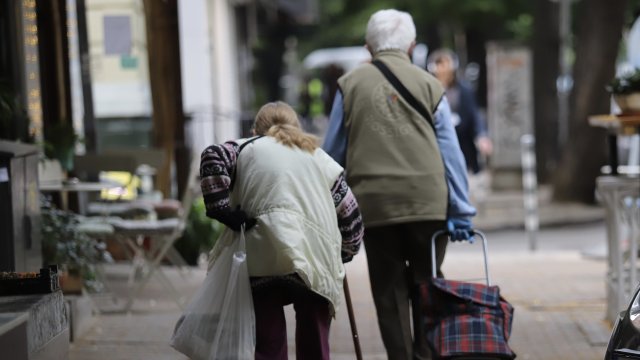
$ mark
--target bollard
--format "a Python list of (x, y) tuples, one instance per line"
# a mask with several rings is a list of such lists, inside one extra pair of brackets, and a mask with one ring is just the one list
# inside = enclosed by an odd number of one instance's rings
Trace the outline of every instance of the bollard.
[(525, 228), (528, 237), (530, 250), (534, 252), (537, 248), (537, 233), (539, 228), (538, 203), (536, 165), (535, 146), (535, 139), (533, 135), (529, 134), (525, 134), (520, 138), (521, 146), (522, 176), (523, 188), (524, 216)]

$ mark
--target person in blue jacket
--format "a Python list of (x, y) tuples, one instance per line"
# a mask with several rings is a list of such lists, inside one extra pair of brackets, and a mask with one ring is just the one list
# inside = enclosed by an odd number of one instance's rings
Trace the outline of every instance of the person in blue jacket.
[[(407, 13), (394, 10), (380, 10), (372, 15), (367, 25), (366, 46), (375, 61), (383, 62), (428, 112), (428, 118), (424, 117), (408, 103), (373, 64), (364, 64), (344, 75), (338, 80), (339, 88), (334, 101), (323, 149), (345, 168), (347, 181), (358, 201), (365, 226), (364, 241), (369, 269), (369, 275), (382, 339), (390, 359), (428, 359), (430, 355), (419, 316), (410, 317), (412, 305), (414, 314), (418, 314), (415, 286), (431, 278), (431, 238), (436, 231), (449, 229), (452, 240), (466, 240), (472, 237), (472, 218), (477, 210), (469, 203), (466, 165), (451, 119), (451, 111), (442, 86), (436, 78), (411, 63), (416, 33), (412, 17)], [(439, 277), (448, 239), (443, 236), (436, 241), (436, 265)]]
[(458, 68), (458, 57), (454, 52), (445, 48), (434, 51), (428, 58), (428, 70), (434, 74), (446, 89), (446, 96), (452, 110), (452, 119), (467, 166), (468, 171), (472, 174), (477, 174), (483, 170), (483, 162), (481, 156), (485, 157), (491, 155), (493, 146), (492, 142), (488, 136), (485, 122), (477, 106), (473, 91), (469, 85), (455, 76)]

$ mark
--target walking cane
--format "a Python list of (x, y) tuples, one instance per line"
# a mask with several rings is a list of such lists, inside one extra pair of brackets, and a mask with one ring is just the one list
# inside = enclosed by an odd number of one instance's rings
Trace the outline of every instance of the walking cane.
[(345, 272), (344, 283), (343, 285), (344, 289), (345, 297), (348, 313), (352, 335), (355, 349), (356, 355), (357, 360), (363, 360), (360, 344), (359, 337), (357, 330), (353, 308), (349, 288), (346, 274)]

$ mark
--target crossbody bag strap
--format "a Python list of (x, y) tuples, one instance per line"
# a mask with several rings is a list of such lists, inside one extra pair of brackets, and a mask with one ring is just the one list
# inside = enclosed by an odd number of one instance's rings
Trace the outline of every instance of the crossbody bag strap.
[(230, 185), (229, 188), (230, 191), (233, 191), (234, 186), (236, 178), (237, 168), (238, 166), (239, 156), (241, 152), (246, 146), (255, 141), (263, 137), (264, 137), (264, 135), (260, 135), (252, 138), (248, 140), (241, 145), (239, 146), (238, 151), (236, 155), (236, 163), (234, 167)]
[(420, 115), (426, 119), (428, 123), (432, 128), (435, 134), (436, 130), (432, 117), (429, 114), (429, 113), (423, 105), (419, 102), (393, 73), (381, 60), (375, 60), (371, 62), (384, 76), (400, 94)]

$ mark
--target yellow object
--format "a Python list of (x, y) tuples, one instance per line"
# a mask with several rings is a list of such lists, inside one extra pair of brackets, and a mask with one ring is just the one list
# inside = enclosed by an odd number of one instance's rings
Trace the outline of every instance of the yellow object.
[(100, 180), (119, 183), (123, 187), (114, 188), (101, 191), (101, 199), (110, 200), (134, 200), (137, 196), (137, 189), (140, 185), (140, 179), (139, 177), (128, 172), (112, 171), (100, 173)]
[(322, 81), (316, 78), (311, 80), (308, 84), (308, 93), (311, 99), (309, 112), (312, 117), (320, 116), (324, 114), (324, 104), (322, 100), (323, 85)]

